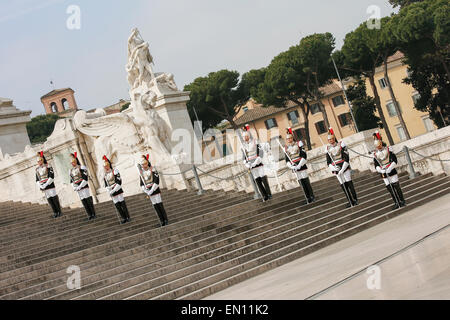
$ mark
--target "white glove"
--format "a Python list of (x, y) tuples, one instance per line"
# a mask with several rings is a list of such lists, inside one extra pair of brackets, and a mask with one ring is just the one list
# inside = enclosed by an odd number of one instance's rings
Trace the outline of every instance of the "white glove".
[(294, 166), (289, 162), (287, 162), (287, 167), (292, 170), (294, 169)]
[(114, 188), (111, 190), (110, 195), (111, 195), (120, 190), (121, 189), (121, 185), (117, 184), (116, 184)]
[(299, 164), (300, 168), (307, 164), (307, 160), (303, 158), (301, 159)]
[(392, 162), (389, 167), (390, 168), (388, 168), (384, 171), (388, 174), (392, 172), (391, 171), (395, 169), (397, 164), (394, 162)]
[(54, 179), (50, 178), (49, 178), (46, 183), (45, 182), (46, 187), (50, 185), (54, 182)]
[(261, 157), (257, 157), (253, 163), (252, 167), (255, 167), (261, 164), (262, 162), (262, 161)]
[(111, 193), (112, 188), (109, 186), (106, 187), (106, 188), (109, 194), (110, 193)]
[(377, 166), (376, 169), (377, 172), (381, 174), (382, 174), (382, 170), (380, 166)]
[(339, 168), (338, 167), (331, 164), (330, 163), (329, 168), (331, 172), (331, 173), (335, 174), (335, 172), (339, 171)]
[(344, 173), (349, 166), (349, 163), (348, 162), (344, 162), (342, 168), (339, 172), (338, 174), (341, 175)]
[(160, 185), (154, 184), (153, 185), (149, 192), (149, 195), (152, 195), (156, 190), (159, 186)]
[(252, 165), (248, 162), (246, 162), (245, 165), (248, 169), (251, 169)]

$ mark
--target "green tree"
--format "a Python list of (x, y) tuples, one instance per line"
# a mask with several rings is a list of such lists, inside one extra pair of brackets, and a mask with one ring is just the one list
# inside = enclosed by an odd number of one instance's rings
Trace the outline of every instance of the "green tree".
[(45, 142), (48, 137), (52, 134), (54, 130), (55, 124), (60, 118), (57, 114), (50, 114), (48, 115), (40, 115), (31, 119), (31, 122), (27, 123), (26, 127), (27, 129), (28, 135), (32, 144), (41, 143)]
[(394, 8), (397, 7), (405, 7), (409, 5), (418, 2), (422, 2), (427, 0), (389, 0), (389, 2)]
[(265, 106), (273, 106), (281, 108), (286, 108), (288, 104), (292, 103), (300, 108), (303, 118), (305, 122), (306, 140), (308, 148), (311, 149), (311, 143), (309, 129), (309, 121), (308, 117), (310, 112), (310, 106), (309, 101), (312, 97), (308, 92), (307, 87), (308, 75), (304, 72), (305, 68), (300, 59), (300, 45), (292, 47), (287, 51), (280, 54), (273, 59), (270, 65), (266, 68), (265, 73), (264, 82), (259, 84), (256, 89), (251, 90), (254, 99)]
[(123, 112), (123, 111), (128, 109), (129, 108), (131, 103), (129, 102), (127, 103), (122, 106), (120, 111)]
[(442, 119), (449, 115), (448, 104), (450, 100), (450, 73), (449, 69), (450, 55), (450, 3), (445, 0), (429, 0), (415, 3), (402, 8), (398, 14), (392, 17), (390, 24), (390, 33), (398, 42), (401, 50), (406, 56), (405, 63), (409, 65), (410, 76), (404, 81), (410, 84), (420, 93), (421, 97), (416, 103), (415, 108), (422, 111), (428, 111), (437, 126), (442, 128), (445, 124)]
[(367, 27), (367, 23), (362, 23), (357, 29), (347, 34), (344, 40), (344, 44), (340, 52), (335, 54), (337, 62), (341, 69), (345, 70), (347, 75), (352, 75), (356, 77), (363, 76), (369, 80), (374, 96), (374, 101), (380, 118), (390, 144), (393, 146), (394, 142), (385, 118), (377, 88), (375, 84), (375, 72), (377, 67), (383, 63), (383, 54), (378, 50), (373, 50), (375, 46), (374, 43), (378, 43), (373, 40), (379, 37), (379, 31), (375, 29), (370, 29)]
[(382, 122), (381, 124), (380, 118), (375, 115), (376, 109), (374, 98), (367, 95), (366, 86), (365, 80), (361, 79), (357, 79), (357, 82), (349, 87), (347, 90), (347, 98), (351, 101), (352, 105), (353, 113), (355, 120), (358, 126), (359, 130), (363, 131), (379, 127), (382, 127)]
[(203, 129), (214, 127), (223, 120), (227, 120), (235, 130), (237, 126), (234, 121), (235, 116), (249, 99), (250, 95), (247, 84), (240, 85), (239, 77), (239, 73), (235, 71), (222, 70), (220, 71), (211, 73), (206, 77), (200, 77), (184, 87), (184, 90), (190, 92), (190, 100), (187, 104), (188, 111), (192, 119), (195, 119), (194, 111), (194, 107), (199, 118), (203, 123)]
[(314, 34), (303, 38), (300, 42), (298, 53), (298, 57), (303, 67), (303, 71), (306, 75), (306, 88), (309, 93), (319, 105), (320, 110), (323, 115), (325, 126), (330, 127), (330, 125), (325, 107), (321, 101), (323, 97), (323, 93), (321, 92), (320, 88), (330, 83), (335, 76), (334, 69), (331, 58), (331, 54), (335, 48), (335, 40), (331, 33), (325, 33), (321, 34)]

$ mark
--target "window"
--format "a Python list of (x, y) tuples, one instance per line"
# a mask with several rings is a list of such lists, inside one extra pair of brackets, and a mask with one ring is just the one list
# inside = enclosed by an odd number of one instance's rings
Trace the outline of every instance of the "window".
[[(393, 117), (398, 116), (398, 115), (395, 108), (394, 104), (391, 100), (391, 102), (387, 103), (386, 107), (388, 111), (390, 117)], [(402, 112), (400, 106), (401, 105), (398, 105), (400, 112)]]
[(379, 82), (381, 89), (385, 89), (387, 86), (387, 82), (385, 78), (383, 78), (379, 80)]
[(278, 126), (275, 118), (273, 118), (265, 121), (266, 129), (268, 130)]
[(312, 104), (311, 107), (311, 112), (312, 114), (316, 114), (316, 113), (320, 112), (320, 108), (318, 103), (314, 103), (316, 104)]
[(401, 125), (397, 125), (399, 126), (396, 126), (396, 128), (400, 141), (405, 141), (407, 140), (405, 132), (402, 126)]
[(298, 129), (294, 131), (296, 139), (301, 140), (302, 140), (302, 141), (306, 139), (306, 132), (305, 128), (302, 128)]
[(249, 108), (247, 107), (243, 107), (243, 109), (244, 113), (248, 112)]
[(288, 113), (287, 116), (292, 125), (295, 125), (299, 124), (299, 119), (298, 121), (299, 115), (299, 114), (297, 110), (295, 110), (293, 111)]
[(430, 118), (429, 116), (426, 116), (422, 117), (422, 120), (427, 131), (428, 132), (434, 131), (435, 129), (433, 122)]
[(412, 97), (414, 104), (414, 106), (415, 104), (416, 106), (418, 101), (421, 97), (419, 93), (417, 93), (412, 96)]
[(350, 125), (350, 121), (351, 115), (350, 113), (345, 113), (338, 116), (339, 123), (341, 127), (346, 127), (344, 126)]
[(334, 106), (335, 107), (337, 107), (341, 105), (344, 105), (345, 103), (343, 96), (339, 95), (340, 96), (337, 96), (333, 98), (332, 99)]
[(322, 134), (327, 133), (327, 129), (325, 125), (325, 122), (324, 121), (320, 121), (320, 122), (315, 123), (316, 129), (319, 135)]

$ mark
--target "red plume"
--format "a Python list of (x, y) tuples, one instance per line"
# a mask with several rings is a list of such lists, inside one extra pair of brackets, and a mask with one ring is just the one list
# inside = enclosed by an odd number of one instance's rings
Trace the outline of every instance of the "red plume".
[(250, 125), (246, 124), (244, 128), (244, 131), (249, 131), (250, 129)]
[(44, 157), (43, 151), (42, 151), (39, 153), (42, 158)]
[(333, 128), (329, 128), (329, 132), (331, 135), (335, 135), (334, 132)]
[(287, 130), (287, 131), (289, 134), (293, 135), (292, 127), (291, 129), (290, 126)]
[(77, 158), (77, 152), (74, 152), (74, 157)]
[(146, 157), (147, 161), (149, 161), (149, 154), (147, 154)]
[(382, 139), (380, 134), (377, 130), (376, 135), (377, 139), (381, 141)]
[(108, 161), (108, 159), (104, 154), (103, 159), (103, 160)]

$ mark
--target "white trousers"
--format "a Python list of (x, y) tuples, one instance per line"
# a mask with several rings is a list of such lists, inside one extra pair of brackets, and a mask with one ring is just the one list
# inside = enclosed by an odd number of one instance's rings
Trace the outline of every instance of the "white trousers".
[(262, 166), (255, 168), (251, 169), (251, 173), (252, 173), (254, 179), (261, 178), (262, 178), (266, 175), (264, 170), (264, 166)]
[(153, 205), (155, 205), (161, 203), (162, 203), (161, 193), (159, 193), (159, 194), (151, 196), (150, 195), (150, 199)]
[(336, 175), (340, 184), (342, 185), (343, 184), (346, 182), (348, 182), (352, 181), (351, 174), (351, 169), (349, 169), (341, 175)]
[(88, 188), (81, 190), (77, 192), (80, 198), (80, 200), (82, 200), (86, 199), (90, 197), (90, 193), (89, 188)]
[(302, 170), (304, 171), (295, 171), (295, 172), (297, 179), (298, 180), (302, 180), (308, 178), (308, 174), (307, 170)]
[(56, 189), (54, 188), (52, 189), (47, 190), (43, 191), (45, 192), (45, 195), (47, 199), (57, 196), (56, 191)]
[(115, 204), (119, 202), (123, 202), (124, 200), (124, 196), (122, 192), (121, 194), (120, 194), (116, 196), (112, 197), (112, 199), (114, 203)]
[(399, 179), (398, 175), (393, 175), (395, 176), (390, 176), (388, 180), (388, 178), (383, 179), (384, 182), (387, 187), (389, 184), (396, 183), (400, 180)]

